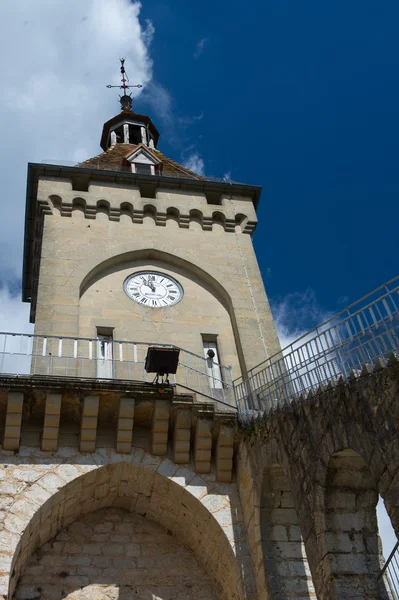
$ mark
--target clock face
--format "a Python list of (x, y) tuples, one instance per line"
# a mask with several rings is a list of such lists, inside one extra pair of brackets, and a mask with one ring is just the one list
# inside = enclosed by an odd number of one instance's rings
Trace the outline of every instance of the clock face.
[(183, 296), (183, 290), (180, 284), (173, 278), (160, 272), (154, 271), (139, 271), (129, 276), (124, 283), (124, 290), (128, 297), (139, 304), (153, 308), (163, 308), (171, 306), (179, 302)]

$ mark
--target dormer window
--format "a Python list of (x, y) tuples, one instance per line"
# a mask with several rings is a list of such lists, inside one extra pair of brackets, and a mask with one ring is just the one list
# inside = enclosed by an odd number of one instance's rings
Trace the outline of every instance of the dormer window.
[(149, 175), (153, 175), (155, 174), (155, 170), (154, 166), (150, 164), (136, 163), (132, 163), (132, 172), (134, 166), (134, 171), (138, 174)]
[(159, 175), (159, 168), (161, 164), (159, 160), (150, 151), (145, 148), (141, 147), (135, 151), (129, 156), (127, 158), (131, 165), (132, 174), (133, 173), (144, 175)]

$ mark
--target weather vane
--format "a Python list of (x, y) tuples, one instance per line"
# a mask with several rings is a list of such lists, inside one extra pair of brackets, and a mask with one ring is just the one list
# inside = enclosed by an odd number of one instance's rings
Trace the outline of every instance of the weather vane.
[(123, 110), (127, 110), (132, 111), (132, 102), (133, 98), (132, 98), (131, 94), (127, 94), (127, 90), (131, 88), (140, 88), (144, 87), (140, 84), (134, 85), (127, 85), (127, 82), (129, 82), (129, 79), (124, 67), (125, 59), (120, 59), (121, 65), (120, 72), (121, 70), (121, 79), (122, 85), (107, 85), (106, 88), (116, 88), (123, 89), (124, 93), (123, 96), (120, 96), (120, 102)]

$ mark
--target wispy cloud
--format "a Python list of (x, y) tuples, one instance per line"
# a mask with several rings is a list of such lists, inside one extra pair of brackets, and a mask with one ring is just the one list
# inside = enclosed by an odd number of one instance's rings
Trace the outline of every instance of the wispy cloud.
[(144, 90), (141, 98), (151, 109), (151, 110), (162, 123), (164, 127), (169, 128), (174, 127), (175, 121), (172, 98), (168, 90), (164, 86), (157, 82), (151, 81)]
[(201, 176), (204, 176), (204, 161), (198, 153), (193, 153), (188, 156), (184, 163), (184, 166), (197, 174)]
[(179, 117), (178, 122), (184, 127), (188, 127), (199, 121), (203, 119), (203, 114), (202, 111), (199, 115), (195, 116), (187, 116)]
[(196, 48), (194, 53), (194, 57), (197, 61), (203, 53), (204, 49), (207, 44), (209, 40), (209, 38), (208, 37), (200, 39), (197, 43), (196, 46)]
[(2, 286), (0, 289), (0, 331), (6, 332), (25, 333), (33, 333), (33, 324), (29, 324), (29, 312), (30, 308), (29, 304), (20, 302), (20, 290), (13, 290), (6, 286)]
[(347, 305), (349, 301), (349, 296), (345, 295), (344, 296), (340, 296), (337, 300), (337, 304), (340, 305)]
[(0, 200), (0, 280), (19, 278), (21, 270), (23, 227), (27, 162), (47, 159), (68, 160), (93, 156), (99, 152), (98, 141), (103, 123), (119, 111), (117, 92), (106, 90), (106, 84), (119, 84), (119, 57), (125, 57), (127, 70), (131, 82), (146, 86), (152, 79), (152, 65), (148, 47), (155, 33), (150, 20), (143, 25), (139, 20), (141, 3), (128, 0), (71, 0), (59, 3), (50, 10), (48, 0), (37, 0), (30, 2), (15, 0), (3, 7), (0, 25), (0, 69), (2, 73), (3, 101), (0, 110), (0, 127), (7, 150), (2, 157), (2, 194)]
[(313, 328), (331, 317), (333, 313), (326, 310), (319, 304), (315, 292), (311, 288), (303, 292), (294, 292), (287, 294), (284, 298), (271, 301), (271, 306), (282, 349)]

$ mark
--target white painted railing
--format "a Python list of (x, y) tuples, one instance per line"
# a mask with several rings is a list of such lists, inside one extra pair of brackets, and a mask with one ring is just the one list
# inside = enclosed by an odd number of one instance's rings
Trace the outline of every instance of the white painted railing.
[[(154, 374), (147, 373), (145, 369), (145, 360), (149, 347), (177, 348), (171, 345), (137, 342), (71, 337), (43, 336), (39, 335), (0, 332), (0, 374), (17, 376), (24, 375), (36, 375), (101, 379), (140, 381), (151, 383), (154, 379)], [(210, 398), (229, 405), (235, 408), (231, 368), (217, 363), (211, 359), (200, 356), (180, 348), (179, 363), (176, 375), (169, 376), (171, 384), (196, 393), (206, 398)]]
[(242, 420), (247, 421), (262, 414), (267, 414), (273, 409), (287, 405), (304, 395), (335, 382), (342, 377), (346, 379), (354, 369), (358, 374), (368, 364), (372, 365), (378, 359), (385, 359), (399, 350), (399, 276), (398, 276), (340, 312), (321, 325), (312, 330), (264, 362), (249, 371), (248, 378), (235, 380), (234, 387), (239, 415)]

